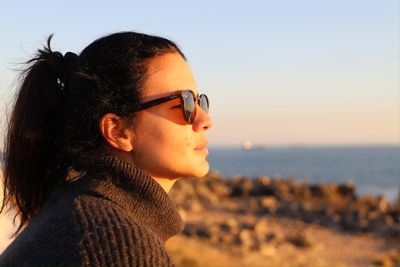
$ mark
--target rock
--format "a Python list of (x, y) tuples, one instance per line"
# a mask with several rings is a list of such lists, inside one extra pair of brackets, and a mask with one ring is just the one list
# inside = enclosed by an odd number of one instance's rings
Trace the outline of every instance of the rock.
[(287, 201), (288, 201), (292, 200), (291, 191), (291, 190), (287, 182), (280, 180), (275, 180), (272, 184), (272, 185), (274, 189), (274, 195), (278, 198), (276, 199), (281, 199)]
[(389, 253), (390, 258), (391, 258), (394, 263), (400, 263), (400, 255), (399, 251), (395, 250), (397, 249), (392, 249)]
[(213, 244), (217, 244), (221, 243), (222, 238), (221, 236), (225, 233), (221, 233), (219, 225), (220, 224), (214, 223), (208, 226), (210, 235), (210, 242)]
[(236, 246), (240, 245), (240, 240), (238, 236), (239, 235), (231, 234), (233, 233), (229, 233), (222, 236), (222, 241), (223, 245), (228, 246)]
[(272, 232), (268, 232), (268, 234), (267, 232), (264, 239), (259, 238), (261, 239), (260, 240), (261, 242), (265, 242), (270, 243), (277, 239), (277, 237), (276, 233)]
[(304, 212), (308, 213), (312, 213), (313, 209), (313, 203), (310, 201), (303, 201), (305, 202), (301, 203), (301, 210)]
[(313, 198), (314, 197), (322, 198), (324, 195), (321, 185), (317, 184), (313, 184), (315, 185), (310, 185), (310, 187), (309, 187)]
[(211, 236), (211, 234), (208, 228), (207, 230), (207, 227), (201, 226), (196, 228), (196, 233), (195, 231), (196, 236), (200, 238), (209, 239)]
[(212, 191), (219, 199), (221, 199), (227, 197), (231, 194), (231, 188), (229, 188), (226, 184), (218, 182), (219, 183), (215, 182), (209, 185)]
[(326, 199), (328, 199), (336, 197), (338, 192), (338, 186), (337, 184), (333, 184), (328, 183), (324, 184), (314, 184), (309, 186), (310, 191), (313, 198)]
[(183, 257), (181, 260), (180, 264), (183, 266), (190, 267), (197, 267), (199, 266), (196, 260), (196, 259), (191, 258), (187, 257)]
[(238, 236), (240, 232), (236, 229), (236, 224), (232, 224), (233, 226), (227, 223), (215, 223), (210, 226), (211, 240), (212, 243), (217, 244), (223, 245), (225, 247), (235, 246), (239, 246), (241, 243)]
[(380, 197), (378, 201), (379, 201), (378, 204), (378, 208), (381, 213), (385, 213), (387, 212), (389, 208), (389, 204), (386, 198), (387, 197)]
[(381, 217), (382, 214), (379, 211), (375, 210), (376, 211), (372, 211), (368, 212), (367, 218), (369, 219), (367, 220), (376, 220)]
[(216, 199), (216, 198), (205, 183), (200, 183), (202, 184), (198, 184), (195, 188), (195, 192), (198, 197), (203, 200), (207, 202), (213, 203), (217, 202)]
[(257, 178), (256, 181), (260, 184), (265, 186), (269, 186), (271, 183), (271, 178), (267, 176), (261, 176)]
[(224, 222), (220, 224), (219, 223), (219, 228), (220, 232), (225, 233), (229, 233), (231, 231), (231, 227), (228, 223)]
[(241, 230), (239, 235), (241, 246), (243, 251), (247, 251), (256, 250), (259, 248), (259, 243), (257, 239), (254, 234), (254, 232), (248, 229), (244, 229), (242, 230)]
[(184, 222), (185, 220), (186, 222), (187, 214), (186, 212), (185, 209), (181, 208), (178, 208), (178, 212)]
[(356, 219), (354, 218), (356, 217), (354, 213), (355, 212), (347, 212), (345, 215), (344, 213), (340, 221), (341, 226), (343, 230), (350, 231), (354, 231), (358, 229), (358, 224)]
[(400, 210), (391, 209), (388, 213), (388, 215), (392, 217), (395, 223), (400, 223)]
[(261, 219), (255, 224), (254, 231), (259, 240), (262, 241), (266, 240), (267, 235), (269, 232), (269, 228), (268, 221), (264, 218), (262, 219)]
[(341, 220), (341, 216), (338, 214), (332, 214), (330, 218), (331, 218), (332, 222), (335, 224), (339, 224)]
[(262, 210), (266, 210), (267, 212), (274, 213), (277, 211), (278, 207), (278, 203), (277, 199), (273, 196), (264, 196), (266, 197), (261, 197), (260, 202), (260, 207)]
[(218, 180), (222, 180), (224, 178), (222, 174), (218, 171), (210, 171), (206, 176), (205, 178), (209, 179)]
[(240, 230), (252, 230), (253, 232), (254, 228), (254, 224), (251, 222), (245, 221), (241, 221), (239, 225)]
[(371, 210), (375, 210), (379, 209), (379, 199), (377, 196), (367, 195), (363, 195), (358, 198), (357, 201), (358, 206), (364, 206), (366, 209)]
[(177, 207), (181, 207), (185, 205), (186, 200), (186, 196), (183, 194), (180, 193), (178, 194), (171, 195), (171, 198)]
[(324, 197), (330, 199), (328, 198), (336, 197), (338, 193), (338, 186), (337, 184), (327, 183), (322, 185), (322, 189)]
[(344, 184), (339, 184), (337, 190), (339, 194), (343, 197), (347, 198), (351, 198), (351, 199), (355, 198), (355, 186), (353, 182), (348, 182)]
[(271, 185), (271, 180), (269, 177), (265, 176), (264, 177), (260, 177), (256, 178), (251, 189), (249, 193), (250, 196), (269, 196), (274, 194), (274, 191)]
[[(299, 214), (301, 211), (302, 207), (300, 202), (291, 202), (286, 205), (280, 205), (281, 207), (283, 206), (282, 211), (285, 212), (285, 211), (290, 214), (295, 215)], [(286, 206), (286, 209), (285, 207)]]
[(182, 234), (183, 234), (190, 237), (191, 236), (195, 236), (196, 232), (196, 225), (194, 224), (186, 224), (182, 232)]
[(273, 244), (276, 245), (281, 245), (281, 244), (286, 242), (286, 237), (283, 231), (274, 231), (273, 233), (269, 233), (267, 236), (267, 238), (268, 242)]
[(249, 213), (254, 214), (258, 212), (260, 208), (259, 201), (255, 198), (253, 197), (248, 199), (246, 204), (247, 208), (246, 209), (247, 213)]
[(277, 254), (277, 250), (274, 245), (268, 244), (262, 243), (264, 244), (261, 244), (259, 249), (261, 254), (264, 256), (269, 257), (275, 257)]
[(247, 206), (243, 203), (240, 201), (235, 201), (229, 200), (231, 201), (225, 201), (223, 207), (226, 210), (230, 212), (238, 213), (245, 213), (247, 210)]
[(188, 208), (190, 211), (195, 213), (202, 212), (204, 210), (202, 205), (201, 204), (197, 199), (192, 199), (192, 201), (190, 201), (190, 206)]
[(363, 219), (359, 221), (358, 224), (358, 228), (364, 232), (368, 229), (369, 225), (369, 221), (364, 219)]
[(229, 187), (231, 187), (231, 191), (229, 197), (235, 197), (248, 196), (248, 192), (249, 192), (252, 186), (252, 181), (250, 181), (250, 180), (240, 176), (236, 176), (238, 177), (234, 177), (229, 181), (228, 182)]
[(384, 219), (386, 224), (389, 226), (393, 226), (395, 222), (392, 216), (387, 215)]
[(239, 234), (240, 230), (239, 222), (235, 219), (231, 217), (232, 218), (229, 218), (226, 222), (226, 223), (229, 228), (231, 233), (235, 234)]
[(287, 237), (286, 240), (297, 247), (304, 248), (308, 248), (312, 246), (313, 244), (313, 243), (308, 236), (304, 233), (300, 233), (290, 236)]
[(373, 262), (374, 265), (377, 266), (391, 267), (395, 265), (394, 264), (391, 258), (389, 257), (379, 257), (381, 258), (374, 259)]
[(295, 186), (294, 192), (295, 196), (298, 200), (309, 199), (312, 197), (312, 193), (309, 186), (306, 184), (302, 184), (296, 187)]
[(369, 208), (366, 206), (355, 203), (355, 205), (352, 205), (350, 209), (352, 211), (356, 213), (358, 219), (366, 219), (368, 216)]
[[(315, 184), (309, 185), (293, 180), (272, 179), (266, 176), (257, 178), (253, 180), (242, 176), (238, 176), (232, 179), (225, 179), (218, 173), (211, 173), (208, 177), (201, 179), (195, 179), (189, 178), (178, 181), (169, 194), (184, 218), (186, 212), (200, 212), (213, 209), (242, 215), (261, 216), (268, 213), (280, 216), (288, 216), (292, 218), (299, 218), (305, 222), (319, 224), (334, 227), (341, 226), (343, 230), (379, 233), (386, 236), (390, 233), (399, 237), (400, 217), (400, 202), (389, 203), (385, 197), (369, 196), (355, 197), (355, 185), (351, 183), (341, 184)], [(235, 236), (244, 229), (242, 224), (234, 228), (228, 228)], [(254, 222), (252, 227), (258, 223)]]

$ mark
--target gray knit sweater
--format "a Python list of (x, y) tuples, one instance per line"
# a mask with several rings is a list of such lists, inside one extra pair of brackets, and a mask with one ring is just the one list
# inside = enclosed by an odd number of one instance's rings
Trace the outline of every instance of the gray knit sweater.
[(0, 256), (0, 266), (174, 266), (164, 247), (164, 243), (167, 239), (181, 231), (183, 227), (182, 219), (165, 191), (149, 176), (139, 169), (115, 157), (104, 157), (96, 162), (98, 170), (96, 172), (90, 171), (75, 181), (66, 183), (54, 190), (39, 213)]

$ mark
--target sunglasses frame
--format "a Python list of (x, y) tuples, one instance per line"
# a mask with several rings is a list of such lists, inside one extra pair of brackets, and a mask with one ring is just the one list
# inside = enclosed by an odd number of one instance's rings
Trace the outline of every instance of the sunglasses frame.
[[(201, 108), (200, 104), (200, 100), (203, 95), (206, 99), (208, 104), (206, 112), (208, 113), (209, 104), (209, 100), (207, 96), (204, 94), (200, 94), (196, 95), (192, 90), (188, 89), (186, 90), (180, 91), (171, 95), (155, 99), (139, 104), (135, 111), (139, 111), (170, 101), (179, 98), (181, 99), (181, 104), (183, 115), (185, 120), (188, 124), (192, 124), (193, 122), (191, 118), (195, 118), (197, 109), (196, 102)], [(191, 93), (195, 102), (194, 109), (189, 117), (188, 117), (184, 114), (186, 114), (184, 104), (184, 99), (183, 94), (188, 92)]]

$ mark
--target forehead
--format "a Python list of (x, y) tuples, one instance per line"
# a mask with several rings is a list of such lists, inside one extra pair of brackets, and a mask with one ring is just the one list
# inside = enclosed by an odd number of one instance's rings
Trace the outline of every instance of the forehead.
[(145, 99), (154, 96), (163, 96), (186, 89), (190, 89), (197, 93), (197, 88), (195, 80), (190, 68), (184, 59), (177, 53), (168, 54), (156, 57), (150, 60), (147, 67), (147, 75), (146, 80), (144, 83), (144, 87), (143, 98)]

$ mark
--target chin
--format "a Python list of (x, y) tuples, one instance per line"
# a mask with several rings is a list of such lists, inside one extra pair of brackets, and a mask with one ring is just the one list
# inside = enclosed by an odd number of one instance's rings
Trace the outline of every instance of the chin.
[(205, 161), (205, 163), (200, 165), (194, 166), (192, 172), (190, 176), (197, 177), (197, 178), (204, 177), (209, 171), (209, 165), (207, 161)]

